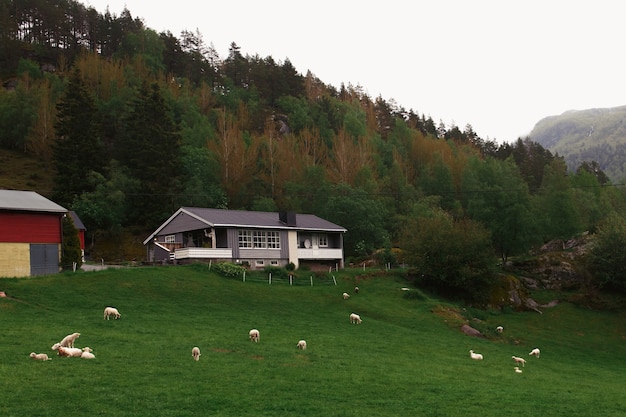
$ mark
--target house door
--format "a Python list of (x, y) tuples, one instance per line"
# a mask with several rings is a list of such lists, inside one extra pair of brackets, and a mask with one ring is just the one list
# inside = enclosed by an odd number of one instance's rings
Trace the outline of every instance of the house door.
[(54, 244), (30, 244), (30, 275), (33, 276), (39, 275), (54, 274), (59, 272), (59, 260), (58, 245)]

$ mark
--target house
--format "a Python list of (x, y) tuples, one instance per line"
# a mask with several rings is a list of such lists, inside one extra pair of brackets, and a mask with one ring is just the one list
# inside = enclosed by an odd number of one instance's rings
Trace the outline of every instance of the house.
[(0, 277), (22, 277), (58, 273), (62, 240), (62, 221), (68, 210), (33, 191), (0, 190)]
[(267, 266), (285, 266), (292, 262), (297, 268), (306, 263), (312, 267), (323, 267), (344, 268), (343, 235), (346, 229), (314, 215), (289, 212), (264, 212), (188, 207), (181, 207), (143, 242), (147, 249), (147, 259), (151, 262), (170, 262), (183, 263), (190, 262), (227, 261), (239, 263), (248, 266), (252, 269), (261, 269)]
[(81, 257), (83, 264), (85, 261), (85, 236), (86, 228), (85, 226), (75, 211), (69, 211), (69, 215), (71, 216), (74, 226), (77, 230), (80, 243), (81, 253)]

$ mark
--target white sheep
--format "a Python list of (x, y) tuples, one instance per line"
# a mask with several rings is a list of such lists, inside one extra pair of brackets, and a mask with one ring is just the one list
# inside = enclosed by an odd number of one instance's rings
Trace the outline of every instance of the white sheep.
[(529, 354), (530, 356), (534, 356), (538, 358), (540, 357), (540, 349), (538, 348), (534, 348)]
[(89, 347), (84, 347), (83, 349), (82, 347), (82, 352), (80, 356), (81, 358), (88, 359), (94, 359), (95, 357), (95, 356), (92, 352), (94, 351)]
[(483, 360), (483, 355), (478, 353), (474, 353), (473, 350), (471, 350), (469, 351), (471, 359), (476, 360)]
[(503, 332), (503, 328), (502, 326), (498, 326), (497, 325), (496, 330), (498, 333), (502, 333)]
[(361, 324), (362, 321), (361, 318), (358, 314), (352, 313), (351, 313), (349, 317), (350, 319), (350, 323), (353, 324)]
[(302, 350), (306, 350), (307, 346), (307, 344), (305, 340), (300, 340), (297, 344), (297, 348)]
[(73, 333), (65, 337), (59, 342), (53, 345), (51, 349), (56, 350), (60, 347), (68, 347), (73, 348), (75, 340), (80, 336), (80, 333)]
[(249, 335), (250, 341), (259, 342), (260, 340), (260, 334), (259, 330), (255, 329), (251, 329), (253, 330), (250, 330)]
[(344, 300), (346, 300), (350, 298), (350, 295), (348, 293), (344, 292), (342, 295)]
[(526, 360), (520, 357), (512, 356), (512, 358), (515, 362), (517, 364), (522, 364), (522, 366), (526, 366), (525, 365)]
[(201, 355), (199, 347), (198, 348), (197, 346), (192, 348), (192, 357), (193, 357), (195, 361), (199, 361), (199, 359)]
[(121, 315), (117, 309), (113, 307), (106, 307), (104, 310), (104, 319), (109, 320), (109, 319), (111, 316), (115, 318), (115, 319), (119, 319), (121, 316)]
[(44, 361), (51, 360), (51, 358), (49, 358), (47, 354), (43, 353), (38, 354), (34, 352), (31, 352), (29, 356), (34, 359), (36, 360), (40, 360)]
[(515, 372), (517, 373), (521, 373), (524, 372), (520, 369), (518, 368), (520, 367), (514, 367)]
[(59, 356), (68, 357), (81, 357), (83, 353), (83, 351), (79, 348), (68, 347), (60, 346), (58, 349), (58, 354)]

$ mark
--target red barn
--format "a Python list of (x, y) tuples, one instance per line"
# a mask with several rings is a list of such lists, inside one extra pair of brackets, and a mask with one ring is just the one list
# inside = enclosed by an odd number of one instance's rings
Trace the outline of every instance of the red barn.
[(0, 277), (18, 277), (31, 276), (55, 273), (59, 272), (59, 267), (62, 238), (62, 218), (69, 212), (64, 208), (33, 191), (0, 190)]

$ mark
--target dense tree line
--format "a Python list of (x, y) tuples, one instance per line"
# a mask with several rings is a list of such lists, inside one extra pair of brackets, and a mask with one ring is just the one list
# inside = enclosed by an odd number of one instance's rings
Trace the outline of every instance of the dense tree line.
[[(404, 259), (394, 258), (421, 267), (423, 283), (457, 294), (467, 288), (467, 282), (489, 284), (492, 258), (508, 259), (548, 240), (602, 229), (602, 221), (610, 215), (623, 219), (626, 203), (623, 192), (612, 185), (593, 162), (585, 162), (577, 172), (568, 172), (563, 160), (527, 138), (501, 144), (480, 138), (470, 127), (446, 126), (380, 97), (370, 98), (360, 86), (342, 85), (338, 88), (325, 84), (311, 73), (299, 74), (288, 59), (277, 63), (272, 57), (244, 56), (234, 41), (225, 60), (203, 42), (201, 33), (183, 32), (178, 39), (169, 32), (157, 34), (125, 10), (120, 16), (102, 15), (71, 0), (5, 1), (0, 10), (2, 52), (0, 57), (3, 87), (0, 91), (0, 146), (40, 158), (55, 175), (55, 190), (37, 190), (77, 212), (94, 238), (126, 228), (144, 237), (181, 205), (258, 210), (291, 210), (316, 214), (348, 228), (344, 243), (350, 259), (397, 247), (404, 249)], [(603, 272), (606, 282), (614, 281)]]

